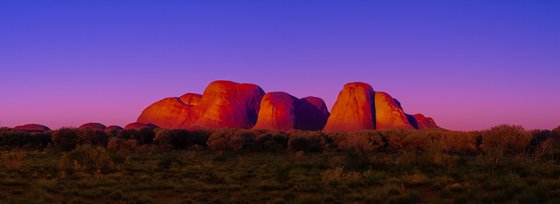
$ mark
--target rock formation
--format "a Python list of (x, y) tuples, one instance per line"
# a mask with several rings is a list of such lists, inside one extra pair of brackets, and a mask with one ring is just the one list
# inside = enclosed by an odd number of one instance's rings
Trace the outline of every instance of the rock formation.
[(401, 107), (400, 103), (394, 99), (388, 94), (384, 92), (375, 92), (375, 103), (376, 125), (376, 129), (379, 130), (395, 128), (401, 128), (410, 129), (414, 128), (408, 120), (406, 115)]
[(104, 131), (106, 128), (106, 126), (102, 124), (98, 123), (87, 123), (82, 125), (78, 128), (83, 129), (88, 129)]
[(284, 92), (274, 92), (265, 94), (261, 88), (253, 84), (240, 84), (229, 81), (216, 81), (209, 84), (202, 95), (189, 93), (177, 98), (166, 98), (152, 104), (142, 112), (137, 121), (141, 124), (153, 124), (163, 128), (184, 129), (209, 128), (246, 128), (276, 130), (294, 130), (355, 131), (367, 129), (412, 128), (420, 129), (437, 127), (433, 119), (418, 115), (407, 115), (398, 100), (383, 92), (375, 92), (369, 84), (358, 82), (346, 84), (340, 92), (330, 114), (322, 98), (310, 97), (298, 99)]
[(39, 132), (50, 131), (50, 129), (46, 126), (38, 124), (27, 124), (25, 125), (17, 126), (12, 129), (22, 131), (35, 132)]
[(185, 94), (178, 98), (186, 105), (192, 105), (190, 106), (198, 105), (200, 102), (202, 98), (202, 95), (193, 93), (189, 93)]
[(252, 84), (240, 84), (229, 81), (214, 81), (205, 90), (201, 100), (199, 104), (194, 106), (188, 121), (182, 127), (218, 128), (251, 128), (256, 123), (261, 101), (264, 91), (256, 85)]
[(324, 102), (322, 99), (315, 97), (307, 97), (302, 99), (298, 99), (285, 92), (273, 92), (265, 94), (262, 100), (257, 122), (253, 129), (280, 130), (312, 130), (314, 131), (321, 130), (324, 126), (329, 115), (328, 111)]
[(153, 129), (151, 130), (158, 128), (158, 126), (151, 124), (147, 124), (139, 122), (133, 122), (135, 123), (131, 123), (127, 125), (126, 125), (124, 129), (127, 130), (134, 130), (149, 129)]
[(178, 98), (165, 98), (149, 106), (142, 112), (137, 121), (143, 123), (151, 123), (160, 127), (174, 129), (178, 128), (182, 128), (184, 123), (187, 121), (189, 114), (192, 105), (188, 105)]
[(375, 129), (375, 122), (374, 91), (372, 87), (369, 84), (358, 82), (346, 84), (339, 94), (336, 102), (332, 109), (324, 130), (325, 131), (356, 131), (364, 129)]
[(299, 99), (296, 98), (284, 92), (272, 92), (264, 95), (262, 99), (259, 113), (257, 122), (253, 129), (280, 130), (292, 130), (296, 128), (297, 118), (296, 114), (296, 110), (299, 104)]
[(305, 97), (307, 98), (302, 98), (296, 112), (297, 114), (298, 121), (296, 125), (296, 129), (303, 130), (319, 131), (323, 129), (328, 119), (330, 114), (326, 105), (322, 98), (314, 97)]
[(430, 128), (436, 128), (438, 127), (434, 119), (430, 117), (427, 117), (427, 120)]
[(414, 115), (406, 114), (406, 116), (409, 122), (415, 129), (419, 129), (418, 123), (416, 119), (415, 120)]
[(428, 118), (426, 117), (422, 114), (416, 114), (413, 116), (416, 121), (418, 126), (417, 129), (423, 129), (432, 128), (436, 128), (437, 126), (432, 118)]

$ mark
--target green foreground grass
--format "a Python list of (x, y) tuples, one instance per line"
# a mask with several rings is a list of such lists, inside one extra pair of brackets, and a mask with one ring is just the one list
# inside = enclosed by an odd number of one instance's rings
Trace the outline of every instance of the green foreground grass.
[(348, 153), (331, 152), (317, 153), (239, 153), (203, 150), (197, 151), (173, 150), (123, 154), (109, 153), (115, 168), (107, 172), (76, 172), (69, 174), (61, 169), (63, 153), (32, 151), (20, 152), (22, 164), (17, 168), (8, 168), (8, 164), (0, 165), (0, 203), (356, 203), (539, 203), (560, 203), (560, 165), (555, 161), (537, 161), (525, 156), (507, 156), (495, 167), (489, 159), (482, 156), (451, 156), (452, 162), (439, 162), (435, 166), (433, 160), (442, 160), (426, 154), (403, 153), (379, 154), (364, 156)]

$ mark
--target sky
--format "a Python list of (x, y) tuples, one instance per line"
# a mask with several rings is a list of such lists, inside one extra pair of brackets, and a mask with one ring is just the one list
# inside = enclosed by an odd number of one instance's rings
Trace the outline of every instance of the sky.
[(145, 107), (162, 98), (178, 96), (188, 92), (202, 93), (209, 82), (221, 79), (257, 84), (267, 91), (285, 91), (297, 97), (316, 96), (323, 98), (329, 107), (333, 105), (342, 86), (348, 82), (361, 81), (371, 84), (376, 91), (385, 91), (400, 101), (406, 113), (423, 113), (434, 118), (440, 127), (456, 130), (479, 130), (502, 124), (519, 124), (528, 129), (550, 129), (560, 125), (560, 0), (525, 1), (511, 0), (455, 0), (428, 1), (398, 0), (345, 1), (227, 0), (156, 1), (74, 0), (13, 1), (0, 1), (0, 126), (13, 126), (30, 123), (44, 124), (52, 128), (75, 126), (88, 122), (100, 122), (107, 125), (124, 125), (134, 121)]

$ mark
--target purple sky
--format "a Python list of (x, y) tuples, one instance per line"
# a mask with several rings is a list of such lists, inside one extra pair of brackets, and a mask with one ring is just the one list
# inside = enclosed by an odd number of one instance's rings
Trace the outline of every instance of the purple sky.
[(163, 97), (179, 96), (187, 92), (201, 93), (210, 81), (222, 79), (259, 84), (265, 91), (285, 91), (299, 97), (311, 95), (322, 97), (331, 108), (344, 82), (359, 81), (370, 83), (376, 90), (385, 91), (401, 101), (406, 113), (420, 112), (433, 117), (441, 127), (460, 130), (484, 129), (502, 123), (519, 124), (527, 128), (554, 128), (560, 124), (560, 1), (500, 1), (486, 0), (452, 1), (361, 1), (225, 1), (32, 1), (0, 1), (0, 126), (12, 126), (29, 123), (41, 123), (53, 128), (79, 125), (88, 122), (123, 125), (135, 121), (142, 109)]

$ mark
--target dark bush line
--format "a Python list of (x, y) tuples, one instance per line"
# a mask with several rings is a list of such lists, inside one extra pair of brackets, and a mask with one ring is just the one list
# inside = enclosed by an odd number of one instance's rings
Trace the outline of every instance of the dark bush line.
[(106, 147), (111, 150), (117, 151), (121, 150), (134, 151), (140, 147), (153, 147), (161, 150), (182, 149), (197, 149), (206, 148), (219, 151), (277, 152), (323, 152), (342, 151), (365, 154), (400, 152), (424, 153), (431, 150), (434, 146), (441, 147), (442, 152), (453, 154), (470, 154), (475, 155), (501, 151), (505, 154), (517, 154), (538, 151), (543, 148), (554, 149), (560, 149), (560, 129), (526, 131), (521, 126), (501, 125), (484, 131), (473, 131), (469, 132), (451, 131), (440, 129), (416, 130), (407, 130), (399, 129), (378, 131), (368, 130), (357, 132), (334, 132), (300, 131), (278, 131), (234, 129), (198, 130), (150, 129), (113, 131), (109, 132), (89, 129), (63, 128), (53, 131), (34, 133), (4, 128), (0, 128), (0, 148), (5, 149), (19, 148), (41, 150), (47, 148), (53, 148), (60, 151), (69, 151), (82, 144)]

